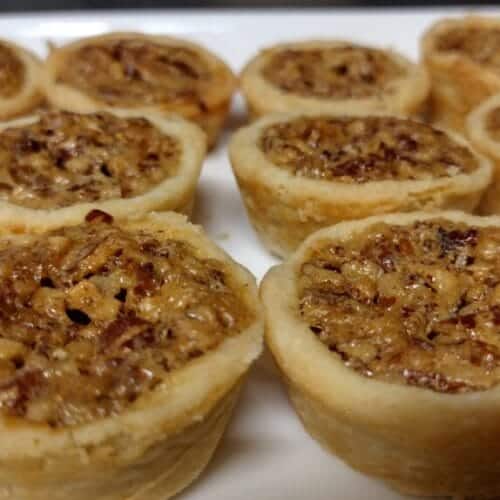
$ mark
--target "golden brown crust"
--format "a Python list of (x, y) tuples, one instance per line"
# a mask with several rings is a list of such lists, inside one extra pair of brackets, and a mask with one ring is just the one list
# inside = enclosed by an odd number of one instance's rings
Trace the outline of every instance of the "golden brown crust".
[[(53, 50), (46, 61), (43, 79), (43, 84), (47, 98), (54, 107), (80, 112), (88, 112), (96, 109), (114, 107), (141, 109), (145, 112), (168, 113), (174, 112), (197, 123), (207, 134), (209, 147), (214, 145), (229, 109), (231, 98), (236, 84), (234, 75), (226, 64), (213, 54), (196, 44), (167, 36), (117, 32), (78, 40)], [(95, 63), (90, 66), (87, 62), (88, 58)]]
[[(368, 48), (341, 41), (316, 40), (310, 41), (282, 44), (265, 50), (252, 59), (242, 72), (241, 85), (251, 115), (258, 116), (274, 112), (305, 111), (344, 114), (364, 114), (385, 111), (411, 115), (419, 112), (427, 96), (429, 85), (427, 75), (423, 69), (392, 51)], [(301, 79), (300, 68), (294, 67), (286, 61), (277, 61), (277, 75), (273, 84), (264, 74), (275, 57), (282, 58), (288, 54), (308, 52), (334, 51), (338, 49), (343, 52), (342, 61), (338, 61), (342, 74), (336, 75), (345, 95), (330, 95), (334, 91), (327, 81), (307, 85)], [(386, 63), (390, 68), (384, 78), (376, 74)], [(292, 71), (289, 84), (285, 75), (279, 75), (280, 65), (283, 73)], [(321, 77), (322, 73), (312, 68), (312, 76)], [(299, 89), (297, 93), (291, 92), (293, 86)], [(306, 63), (314, 65), (315, 57)], [(364, 74), (368, 66), (370, 74)], [(347, 67), (351, 61), (352, 67)], [(357, 85), (359, 92), (355, 92)], [(350, 52), (345, 54), (347, 48)], [(292, 76), (296, 79), (294, 84)]]
[[(77, 173), (68, 173), (68, 178), (58, 187), (56, 182), (46, 188), (50, 191), (54, 191), (56, 197), (52, 201), (44, 199), (44, 183), (40, 183), (38, 195), (33, 175), (17, 179), (22, 184), (12, 189), (23, 190), (18, 196), (5, 196), (0, 201), (0, 227), (4, 230), (20, 232), (27, 230), (42, 231), (65, 225), (75, 224), (82, 221), (87, 213), (93, 209), (103, 210), (118, 218), (142, 214), (155, 210), (174, 210), (190, 214), (193, 205), (196, 186), (205, 154), (206, 142), (203, 132), (195, 125), (177, 117), (166, 118), (154, 113), (144, 115), (142, 111), (114, 109), (106, 111), (117, 119), (146, 121), (153, 126), (154, 130), (169, 137), (174, 140), (178, 149), (178, 159), (173, 161), (171, 175), (166, 175), (141, 192), (130, 197), (122, 196), (118, 185), (109, 185), (105, 189), (111, 188), (110, 196), (98, 193), (85, 194), (85, 183), (80, 187), (80, 180), (74, 186), (77, 191), (73, 201), (70, 195), (62, 193), (57, 197), (57, 189), (64, 189), (64, 182), (69, 182)], [(34, 146), (37, 153), (43, 153), (42, 148), (47, 148), (47, 158), (42, 154), (44, 161), (57, 162), (60, 158), (57, 152), (66, 151), (60, 144), (51, 142), (53, 138), (46, 136), (50, 139), (45, 142), (34, 145), (28, 140), (25, 145), (25, 149), (31, 150)], [(35, 115), (0, 124), (0, 134), (15, 135), (15, 128), (28, 129), (41, 120), (40, 115)], [(108, 154), (106, 140), (102, 145), (94, 147), (96, 157)], [(34, 200), (24, 203), (23, 198), (41, 196), (39, 203)], [(25, 167), (29, 168), (29, 163), (36, 155), (27, 154)], [(85, 148), (83, 154), (92, 164), (92, 158), (89, 154), (89, 149)], [(120, 149), (115, 143), (115, 154), (110, 149), (109, 154), (119, 156)], [(13, 182), (21, 175), (21, 170), (15, 170)], [(51, 206), (51, 202), (58, 199), (63, 200), (58, 206)], [(68, 154), (73, 155), (71, 139)], [(99, 191), (99, 186), (94, 182), (92, 189)], [(75, 123), (71, 130), (73, 134), (78, 127)], [(78, 121), (78, 115), (73, 115), (74, 120)], [(92, 180), (90, 175), (86, 182)], [(59, 168), (56, 164), (54, 170)]]
[[(270, 126), (290, 122), (304, 116), (315, 117), (324, 115), (333, 120), (341, 119), (332, 114), (289, 114), (273, 115), (262, 118), (250, 126), (242, 129), (234, 135), (229, 148), (231, 162), (251, 221), (263, 242), (272, 252), (282, 256), (289, 254), (312, 232), (339, 221), (357, 219), (376, 214), (403, 211), (455, 208), (470, 211), (476, 207), (491, 178), (491, 167), (487, 160), (470, 151), (478, 160), (479, 168), (471, 172), (454, 173), (450, 171), (450, 176), (417, 180), (401, 180), (393, 179), (361, 183), (352, 183), (301, 177), (271, 163), (259, 146), (263, 131)], [(470, 148), (461, 138), (449, 135), (449, 140), (462, 147)]]
[(494, 167), (494, 174), (493, 181), (484, 196), (479, 207), (480, 214), (500, 214), (500, 138), (498, 134), (500, 133), (500, 125), (498, 121), (500, 110), (500, 95), (494, 95), (484, 101), (468, 115), (465, 124), (465, 130), (467, 136), (475, 148), (490, 158)]
[(42, 71), (42, 66), (37, 56), (25, 49), (11, 42), (0, 40), (0, 56), (2, 59), (2, 70), (0, 73), (0, 85), (8, 87), (7, 91), (0, 90), (0, 120), (7, 120), (23, 114), (29, 113), (42, 103), (44, 95), (41, 89)]
[(194, 247), (199, 256), (222, 261), (236, 284), (242, 299), (255, 316), (251, 324), (236, 336), (226, 338), (217, 348), (170, 373), (163, 383), (138, 399), (123, 413), (74, 427), (52, 429), (43, 425), (34, 425), (25, 420), (0, 419), (0, 431), (3, 443), (0, 473), (0, 482), (5, 497), (17, 500), (55, 498), (66, 499), (69, 493), (77, 500), (97, 497), (115, 500), (142, 498), (146, 496), (153, 499), (168, 498), (184, 487), (197, 476), (207, 463), (223, 431), (235, 402), (239, 387), (249, 367), (261, 350), (261, 321), (254, 280), (248, 272), (239, 266), (207, 239), (199, 228), (187, 224), (184, 217), (171, 213), (149, 215), (120, 223), (120, 227), (133, 231), (163, 231), (162, 237), (182, 240)]
[(348, 367), (315, 336), (298, 314), (296, 274), (311, 250), (328, 242), (349, 241), (373, 225), (382, 223), (407, 226), (417, 221), (440, 219), (470, 226), (500, 228), (499, 217), (481, 218), (458, 212), (438, 212), (434, 214), (419, 213), (387, 215), (338, 224), (318, 232), (306, 240), (290, 259), (267, 274), (261, 286), (261, 296), (265, 306), (267, 342), (283, 374), (294, 404), (308, 431), (326, 447), (356, 469), (384, 480), (391, 486), (407, 494), (437, 496), (497, 496), (500, 492), (500, 484), (496, 472), (500, 458), (500, 448), (494, 444), (500, 437), (496, 422), (500, 413), (500, 388), (496, 386), (480, 393), (448, 394), (401, 384), (392, 384), (367, 378)]
[[(478, 57), (472, 57), (470, 52), (474, 33), (481, 33), (485, 30), (500, 31), (500, 21), (494, 17), (467, 16), (459, 19), (446, 19), (438, 22), (424, 35), (421, 46), (423, 63), (427, 69), (431, 82), (431, 96), (432, 120), (443, 126), (462, 131), (467, 114), (482, 101), (489, 96), (500, 91), (500, 71), (495, 65), (491, 65), (479, 54), (480, 50), (474, 50)], [(483, 53), (498, 53), (499, 47), (494, 46), (492, 52), (482, 41), (479, 45), (483, 48)], [(468, 42), (460, 43), (458, 36), (462, 34)], [(489, 41), (494, 44), (499, 40), (498, 35)]]

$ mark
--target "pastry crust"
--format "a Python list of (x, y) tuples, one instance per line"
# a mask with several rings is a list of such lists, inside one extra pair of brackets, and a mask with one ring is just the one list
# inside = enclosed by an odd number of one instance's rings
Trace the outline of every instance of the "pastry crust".
[[(203, 132), (195, 125), (183, 119), (172, 116), (168, 118), (152, 113), (145, 115), (141, 111), (133, 110), (114, 109), (106, 111), (117, 118), (144, 118), (157, 129), (176, 140), (180, 148), (180, 155), (177, 168), (173, 175), (167, 177), (141, 194), (126, 198), (114, 198), (92, 201), (76, 202), (71, 205), (52, 208), (32, 208), (18, 204), (14, 201), (0, 200), (0, 230), (11, 232), (36, 231), (45, 231), (59, 226), (75, 224), (82, 221), (88, 212), (93, 209), (103, 210), (117, 218), (143, 214), (155, 210), (174, 210), (190, 215), (194, 202), (195, 191), (206, 149), (206, 142)], [(40, 120), (40, 114), (7, 122), (0, 123), (0, 134), (7, 129), (27, 126)]]
[(219, 346), (169, 373), (164, 383), (145, 393), (120, 414), (102, 418), (76, 426), (52, 428), (23, 419), (2, 417), (0, 423), (3, 446), (1, 451), (0, 482), (4, 498), (15, 500), (63, 500), (70, 496), (76, 500), (99, 499), (106, 500), (167, 499), (185, 487), (198, 476), (209, 460), (226, 426), (246, 372), (261, 350), (262, 325), (254, 278), (207, 239), (200, 228), (187, 223), (185, 217), (172, 213), (156, 213), (122, 222), (119, 226), (130, 230), (163, 231), (160, 238), (173, 238), (188, 242), (201, 258), (212, 258), (223, 262), (241, 300), (252, 314), (251, 324), (235, 335), (226, 337)]
[[(471, 211), (476, 207), (491, 178), (491, 166), (488, 160), (475, 154), (463, 139), (457, 136), (449, 136), (451, 141), (470, 150), (478, 162), (478, 168), (472, 171), (433, 179), (409, 180), (388, 179), (359, 183), (346, 183), (333, 179), (323, 180), (296, 175), (272, 163), (258, 145), (263, 133), (270, 125), (289, 123), (302, 117), (342, 119), (335, 115), (290, 113), (263, 117), (250, 126), (241, 129), (233, 136), (229, 148), (231, 162), (250, 220), (263, 243), (274, 255), (285, 256), (294, 250), (308, 235), (321, 228), (343, 220), (357, 219), (383, 213), (419, 210), (456, 209)], [(421, 123), (418, 127), (427, 127)]]
[[(377, 112), (392, 112), (408, 115), (420, 112), (429, 91), (429, 81), (425, 70), (402, 56), (390, 50), (373, 49), (355, 45), (349, 42), (332, 40), (313, 40), (309, 41), (281, 44), (262, 51), (247, 64), (241, 75), (241, 86), (250, 114), (255, 117), (274, 112), (308, 111), (322, 113), (353, 114), (367, 114)], [(386, 59), (400, 69), (401, 74), (387, 82), (382, 89), (373, 84), (373, 94), (360, 97), (339, 96), (334, 98), (328, 97), (306, 96), (286, 91), (269, 81), (263, 74), (263, 70), (275, 56), (289, 51), (332, 50), (330, 49), (345, 48), (362, 51), (373, 51)], [(356, 82), (352, 82), (349, 87), (356, 88)]]
[[(144, 113), (154, 112), (159, 113), (176, 113), (196, 123), (207, 133), (209, 148), (215, 144), (229, 111), (232, 95), (236, 86), (236, 79), (231, 70), (221, 59), (197, 44), (172, 37), (128, 32), (116, 32), (82, 39), (54, 49), (46, 60), (42, 82), (48, 100), (54, 107), (79, 112), (87, 112), (98, 109), (118, 106), (122, 108), (142, 108)], [(197, 77), (187, 63), (181, 61), (172, 65), (187, 73), (194, 82), (194, 87), (189, 89), (176, 89), (172, 98), (150, 100), (138, 98), (129, 99), (125, 94), (122, 100), (120, 96), (110, 101), (103, 97), (99, 97), (99, 92), (89, 84), (93, 94), (87, 90), (65, 81), (61, 77), (66, 69), (80, 56), (79, 51), (87, 48), (98, 47), (120, 42), (133, 43), (177, 49), (188, 51), (191, 56), (195, 58), (208, 74), (208, 80), (197, 89)], [(147, 78), (153, 78), (154, 85), (155, 67)], [(140, 63), (132, 58), (132, 67), (137, 71), (135, 65)], [(127, 65), (126, 70), (131, 71)]]
[(379, 478), (405, 494), (439, 496), (457, 495), (496, 496), (500, 493), (500, 483), (496, 473), (500, 459), (500, 448), (496, 444), (500, 437), (497, 422), (500, 411), (500, 389), (497, 385), (488, 390), (455, 394), (439, 392), (424, 388), (372, 379), (346, 366), (339, 356), (329, 350), (311, 331), (298, 312), (298, 286), (296, 277), (310, 250), (331, 241), (348, 241), (374, 224), (409, 225), (415, 222), (437, 218), (480, 227), (500, 227), (500, 217), (483, 218), (458, 212), (418, 213), (370, 217), (360, 221), (342, 223), (315, 233), (284, 264), (274, 267), (266, 276), (261, 286), (261, 297), (265, 306), (266, 340), (287, 384), (292, 401), (308, 432), (324, 446), (356, 469)]
[[(500, 92), (500, 69), (488, 65), (472, 58), (459, 47), (455, 49), (443, 50), (439, 47), (446, 35), (458, 33), (462, 30), (468, 38), (467, 30), (479, 31), (493, 29), (500, 30), (500, 21), (494, 17), (467, 16), (459, 19), (445, 19), (432, 26), (423, 37), (421, 46), (423, 63), (427, 69), (431, 82), (431, 110), (432, 120), (442, 126), (462, 131), (467, 114), (482, 101), (491, 95)], [(494, 51), (498, 51), (498, 47), (493, 47)], [(490, 50), (483, 46), (486, 51)]]
[[(40, 82), (42, 78), (42, 66), (40, 61), (37, 56), (25, 49), (11, 42), (4, 40), (0, 40), (0, 52), (6, 51), (3, 57), (10, 58), (15, 65), (20, 65), (17, 69), (23, 73), (19, 77), (19, 84), (6, 95), (2, 95), (0, 82), (0, 120), (6, 120), (29, 112), (36, 108), (43, 101), (43, 93), (41, 89)], [(8, 71), (4, 61), (2, 71)]]
[(492, 184), (486, 192), (479, 207), (479, 212), (485, 215), (490, 214), (500, 214), (500, 143), (499, 139), (493, 136), (489, 129), (488, 122), (492, 113), (500, 109), (500, 95), (494, 95), (483, 102), (468, 115), (465, 126), (467, 136), (475, 148), (480, 151), (491, 159), (494, 167), (494, 175)]

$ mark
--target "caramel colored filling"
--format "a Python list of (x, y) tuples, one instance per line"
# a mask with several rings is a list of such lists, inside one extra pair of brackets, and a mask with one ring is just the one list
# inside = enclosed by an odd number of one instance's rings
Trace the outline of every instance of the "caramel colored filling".
[(178, 46), (166, 45), (138, 39), (123, 39), (97, 42), (83, 46), (73, 53), (67, 63), (59, 72), (59, 81), (79, 89), (108, 105), (130, 107), (148, 105), (163, 105), (167, 107), (173, 107), (191, 104), (204, 110), (203, 96), (208, 85), (213, 84), (213, 76), (204, 59), (192, 49)]
[(438, 39), (436, 49), (442, 52), (457, 52), (465, 55), (474, 61), (491, 69), (500, 72), (500, 28), (489, 27), (457, 27), (449, 30)]
[(11, 97), (17, 94), (20, 90), (22, 88), (25, 76), (25, 71), (23, 63), (17, 56), (12, 49), (7, 46), (0, 43), (0, 97), (5, 98)]
[(262, 71), (265, 78), (283, 91), (306, 97), (337, 99), (359, 98), (372, 97), (388, 91), (387, 87), (395, 80), (401, 78), (404, 74), (403, 68), (384, 52), (359, 46), (341, 46), (337, 47), (310, 49), (289, 49), (278, 51), (272, 55)]
[(198, 256), (196, 250), (188, 243), (167, 237), (160, 231), (133, 231), (116, 227), (108, 214), (94, 210), (87, 217), (87, 223), (31, 237), (16, 243), (0, 241), (0, 413), (56, 427), (72, 426), (121, 413), (143, 394), (168, 381), (165, 375), (214, 349), (227, 337), (236, 334), (249, 324), (251, 314), (241, 299), (222, 262)]
[(491, 110), (488, 112), (485, 125), (489, 136), (496, 141), (500, 141), (500, 107)]
[(487, 389), (500, 383), (500, 229), (496, 227), (480, 228), (442, 220), (435, 220), (404, 226), (394, 226), (381, 223), (373, 226), (349, 240), (327, 243), (312, 252), (302, 266), (299, 276), (300, 314), (315, 335), (349, 367), (367, 377), (383, 381), (410, 385), (445, 393), (461, 393)]
[(321, 180), (331, 180), (348, 183), (361, 183), (386, 180), (421, 180), (453, 176), (457, 174), (470, 172), (477, 168), (477, 162), (468, 149), (456, 143), (443, 133), (424, 124), (390, 117), (336, 118), (299, 118), (292, 121), (275, 124), (264, 130), (260, 140), (260, 148), (272, 164), (289, 171), (294, 175)]
[(141, 195), (176, 172), (180, 161), (181, 149), (176, 139), (164, 134), (144, 118), (119, 118), (108, 113), (81, 115), (68, 112), (50, 112), (41, 116), (39, 121), (31, 125), (9, 128), (0, 132), (0, 199), (31, 208), (58, 208), (82, 202), (131, 197)]

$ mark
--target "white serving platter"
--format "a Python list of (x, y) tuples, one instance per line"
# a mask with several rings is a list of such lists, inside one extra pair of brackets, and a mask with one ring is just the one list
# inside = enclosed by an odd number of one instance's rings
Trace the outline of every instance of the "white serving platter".
[[(41, 55), (46, 54), (47, 42), (59, 43), (72, 39), (114, 30), (135, 30), (153, 33), (163, 33), (189, 38), (200, 42), (220, 55), (237, 71), (260, 48), (281, 41), (305, 38), (334, 37), (394, 48), (416, 59), (420, 35), (433, 22), (443, 16), (464, 14), (464, 9), (395, 10), (333, 9), (326, 10), (268, 10), (236, 11), (230, 10), (82, 12), (43, 14), (20, 14), (0, 16), (0, 32), (2, 37), (12, 39), (33, 49)], [(184, 500), (396, 500), (404, 497), (388, 489), (381, 483), (359, 474), (325, 451), (306, 434), (291, 407), (281, 387), (269, 357), (265, 354), (254, 369), (232, 423), (212, 462), (196, 483), (179, 496)], [(244, 122), (242, 99), (236, 97), (226, 135), (219, 147), (207, 158), (199, 187), (195, 221), (203, 225), (210, 235), (238, 261), (247, 267), (260, 279), (269, 267), (277, 262), (259, 244), (247, 220), (227, 159), (225, 145), (232, 130)], [(486, 12), (500, 14), (500, 9), (490, 9)]]

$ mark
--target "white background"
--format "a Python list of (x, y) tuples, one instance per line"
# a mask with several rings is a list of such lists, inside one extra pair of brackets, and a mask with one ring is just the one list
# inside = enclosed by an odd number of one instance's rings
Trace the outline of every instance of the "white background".
[[(92, 14), (81, 13), (41, 15), (7, 15), (0, 17), (0, 32), (2, 37), (14, 39), (44, 55), (47, 41), (58, 43), (72, 38), (87, 36), (111, 30), (132, 30), (177, 35), (199, 41), (222, 57), (237, 71), (258, 49), (280, 41), (304, 38), (325, 37), (338, 38), (394, 48), (417, 60), (419, 36), (434, 21), (443, 15), (460, 14), (463, 10), (329, 10), (304, 11), (215, 11), (140, 11), (115, 14), (103, 12)], [(387, 489), (380, 483), (356, 473), (325, 451), (304, 432), (278, 381), (267, 353), (255, 366), (229, 430), (208, 469), (197, 482), (181, 495), (182, 500), (371, 500), (395, 500), (403, 497)], [(206, 161), (200, 184), (195, 221), (203, 225), (212, 237), (237, 260), (248, 268), (260, 279), (268, 268), (276, 262), (259, 244), (247, 221), (229, 165), (224, 146), (230, 131), (244, 121), (241, 99), (237, 96), (225, 139)]]

